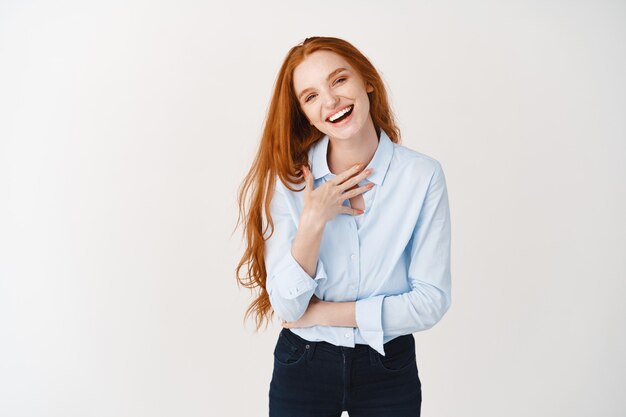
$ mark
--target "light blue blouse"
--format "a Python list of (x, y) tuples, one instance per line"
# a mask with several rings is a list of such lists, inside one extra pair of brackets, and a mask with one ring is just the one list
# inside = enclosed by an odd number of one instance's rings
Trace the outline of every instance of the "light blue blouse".
[[(356, 301), (356, 328), (329, 326), (290, 329), (308, 341), (325, 341), (335, 345), (352, 347), (356, 344), (368, 344), (384, 356), (383, 344), (396, 337), (428, 329), (438, 322), (449, 308), (451, 300), (451, 277), (450, 262), (451, 230), (448, 198), (445, 177), (440, 163), (433, 158), (391, 141), (385, 132), (381, 130), (378, 147), (368, 166), (374, 170), (359, 186), (372, 182), (376, 185), (364, 194), (365, 212), (359, 220), (353, 215), (339, 214), (325, 225), (315, 277), (309, 276), (290, 253), (303, 205), (303, 192), (291, 192), (278, 178), (270, 206), (275, 231), (265, 244), (266, 286), (274, 312), (285, 321), (295, 321), (304, 314), (312, 294), (325, 301)], [(327, 163), (328, 136), (324, 136), (309, 149), (315, 188), (336, 176), (329, 171)], [(303, 184), (289, 184), (295, 189), (303, 189)], [(350, 206), (347, 198), (343, 204)]]

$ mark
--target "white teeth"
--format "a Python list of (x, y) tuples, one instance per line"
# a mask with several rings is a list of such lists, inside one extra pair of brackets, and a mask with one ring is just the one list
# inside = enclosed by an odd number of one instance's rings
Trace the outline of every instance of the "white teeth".
[(350, 110), (351, 106), (349, 106), (329, 117), (329, 119), (331, 122), (342, 116), (344, 114)]

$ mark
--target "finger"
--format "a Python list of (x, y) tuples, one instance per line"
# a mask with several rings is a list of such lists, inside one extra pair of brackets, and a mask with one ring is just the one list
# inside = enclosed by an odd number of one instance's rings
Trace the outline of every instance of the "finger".
[(365, 165), (363, 163), (359, 163), (344, 171), (337, 175), (331, 180), (328, 182), (332, 182), (337, 185), (342, 183), (351, 177), (357, 174)]
[(355, 209), (350, 207), (344, 206), (342, 206), (341, 211), (341, 213), (355, 216), (360, 215), (364, 213), (364, 211), (359, 209)]
[(351, 190), (346, 191), (342, 194), (342, 198), (347, 199), (351, 198), (355, 196), (363, 193), (373, 188), (375, 184), (373, 183), (369, 183), (365, 185)]
[(340, 189), (344, 191), (344, 192), (349, 190), (350, 188), (354, 187), (361, 181), (366, 178), (373, 172), (373, 168), (367, 168), (358, 174), (350, 178), (341, 184), (339, 186)]
[(314, 185), (313, 177), (307, 166), (303, 166), (303, 172), (305, 180), (306, 186), (309, 190), (313, 191)]

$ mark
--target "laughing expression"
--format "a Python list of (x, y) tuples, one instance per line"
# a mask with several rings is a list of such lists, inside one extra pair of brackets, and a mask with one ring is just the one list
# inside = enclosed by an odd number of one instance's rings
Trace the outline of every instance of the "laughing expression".
[(334, 52), (321, 50), (312, 53), (295, 68), (293, 75), (293, 87), (301, 109), (308, 119), (309, 123), (325, 134), (334, 139), (347, 139), (358, 134), (371, 118), (369, 111), (369, 98), (367, 93), (373, 91), (372, 87), (365, 84), (360, 76), (344, 58)]

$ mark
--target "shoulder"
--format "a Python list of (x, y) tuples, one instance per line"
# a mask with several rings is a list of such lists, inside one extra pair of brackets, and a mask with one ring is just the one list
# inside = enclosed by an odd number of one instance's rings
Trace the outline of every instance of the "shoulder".
[(416, 174), (422, 177), (431, 177), (436, 174), (442, 172), (442, 167), (440, 162), (433, 157), (407, 147), (401, 144), (393, 143), (393, 147), (394, 149), (391, 166), (407, 174)]
[(305, 184), (297, 184), (289, 182), (286, 184), (282, 182), (277, 175), (274, 180), (274, 190), (271, 201), (273, 205), (278, 204), (283, 205), (285, 204), (295, 210), (303, 204), (303, 198), (304, 194), (303, 191), (292, 191), (295, 190), (299, 190), (303, 188)]
[(287, 182), (287, 184), (283, 183), (277, 174), (274, 179), (274, 188), (275, 192), (278, 192), (286, 196), (294, 194), (299, 194), (302, 192), (296, 191), (291, 190), (299, 190), (303, 188), (305, 184), (296, 184), (291, 182)]

